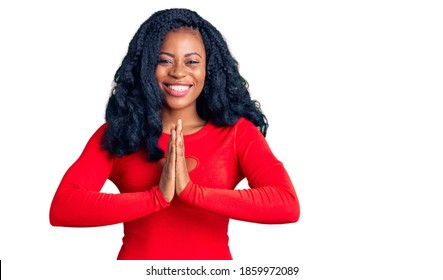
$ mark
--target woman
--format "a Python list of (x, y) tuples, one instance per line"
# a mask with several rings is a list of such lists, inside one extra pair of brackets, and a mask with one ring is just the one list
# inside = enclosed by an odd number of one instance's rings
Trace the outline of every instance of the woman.
[[(185, 9), (169, 9), (154, 13), (139, 29), (130, 43), (128, 51), (114, 78), (115, 86), (107, 104), (106, 121), (90, 139), (80, 157), (66, 172), (54, 196), (50, 211), (51, 225), (82, 227), (124, 223), (124, 238), (118, 259), (232, 259), (228, 244), (228, 222), (230, 218), (259, 223), (284, 223), (297, 222), (299, 215), (299, 203), (293, 186), (285, 169), (272, 153), (264, 138), (268, 124), (256, 101), (252, 101), (245, 81), (239, 74), (237, 63), (230, 54), (227, 45), (219, 31), (195, 12)], [(101, 193), (101, 189), (108, 178), (119, 188), (120, 194)], [(233, 190), (245, 176), (251, 189)]]

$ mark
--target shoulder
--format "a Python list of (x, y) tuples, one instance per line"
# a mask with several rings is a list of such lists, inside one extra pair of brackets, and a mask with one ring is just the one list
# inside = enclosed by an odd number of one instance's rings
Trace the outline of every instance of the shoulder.
[(244, 157), (245, 155), (249, 155), (253, 154), (260, 155), (264, 157), (272, 153), (267, 142), (265, 138), (257, 126), (250, 121), (244, 118), (240, 118), (236, 124), (234, 125), (235, 129), (235, 149), (237, 153), (240, 157)]
[(103, 140), (102, 140), (104, 135), (106, 131), (107, 125), (106, 123), (100, 125), (90, 137), (85, 146), (83, 150), (79, 159), (82, 162), (87, 165), (90, 164), (86, 162), (96, 163), (100, 160), (103, 159), (102, 163), (105, 161), (111, 160), (112, 158), (111, 154), (103, 148), (102, 144)]
[(107, 129), (108, 125), (107, 123), (104, 123), (100, 125), (93, 134), (91, 138), (92, 139), (97, 138), (101, 139), (105, 133)]
[(258, 141), (259, 142), (266, 142), (266, 141), (264, 137), (258, 128), (250, 121), (245, 118), (241, 117), (234, 126), (235, 140), (237, 147), (242, 146), (248, 145), (252, 142)]
[(230, 125), (218, 125), (211, 120), (208, 123), (201, 131), (201, 132), (206, 131), (205, 132), (209, 131), (214, 132), (214, 131), (218, 133), (220, 132), (225, 133), (236, 133), (242, 131), (250, 131), (254, 132), (259, 130), (258, 129), (252, 122), (247, 119), (243, 117), (240, 117), (234, 124)]
[(94, 147), (96, 149), (101, 147), (102, 139), (105, 134), (107, 127), (107, 123), (103, 123), (98, 127), (92, 135), (87, 143), (86, 148), (90, 147)]
[(208, 137), (219, 138), (226, 142), (228, 138), (231, 139), (238, 143), (239, 142), (247, 142), (259, 138), (263, 138), (263, 136), (257, 127), (250, 121), (244, 117), (240, 117), (234, 124), (230, 125), (217, 126), (210, 121), (206, 127), (202, 131), (196, 134), (200, 137), (198, 138)]
[(249, 134), (254, 135), (262, 135), (259, 130), (252, 122), (247, 119), (243, 117), (240, 117), (240, 119), (234, 125), (235, 130), (237, 135)]

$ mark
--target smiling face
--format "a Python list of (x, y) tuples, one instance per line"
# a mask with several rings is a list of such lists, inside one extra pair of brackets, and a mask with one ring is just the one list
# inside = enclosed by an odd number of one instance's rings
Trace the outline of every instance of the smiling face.
[(206, 54), (204, 45), (200, 33), (196, 30), (188, 28), (182, 28), (170, 31), (166, 35), (161, 46), (158, 61), (155, 72), (156, 79), (161, 90), (165, 96), (166, 103), (165, 105), (167, 110), (196, 110), (196, 101), (202, 90), (204, 85), (206, 73)]

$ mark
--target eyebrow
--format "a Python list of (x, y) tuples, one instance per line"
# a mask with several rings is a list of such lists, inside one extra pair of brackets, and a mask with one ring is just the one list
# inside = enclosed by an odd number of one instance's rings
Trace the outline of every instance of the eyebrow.
[[(199, 53), (195, 52), (190, 52), (192, 53), (188, 53), (183, 56), (188, 57), (193, 55), (196, 55), (200, 57), (201, 59), (201, 55)], [(174, 54), (167, 52), (161, 52), (158, 54), (163, 55), (161, 54), (169, 56), (174, 58), (175, 56)]]

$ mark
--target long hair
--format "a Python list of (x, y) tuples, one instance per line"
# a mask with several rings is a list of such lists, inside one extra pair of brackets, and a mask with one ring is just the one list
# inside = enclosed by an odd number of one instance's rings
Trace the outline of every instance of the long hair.
[(231, 54), (226, 42), (220, 32), (210, 23), (193, 11), (186, 9), (168, 9), (156, 12), (141, 25), (129, 44), (128, 51), (114, 77), (115, 85), (107, 105), (105, 117), (107, 124), (107, 128), (102, 140), (102, 146), (116, 156), (121, 156), (133, 153), (142, 149), (146, 149), (148, 161), (157, 161), (164, 156), (164, 151), (158, 147), (158, 140), (162, 133), (161, 110), (164, 104), (164, 97), (156, 81), (155, 74), (160, 49), (163, 39), (168, 31), (182, 27), (188, 27), (199, 31), (204, 43), (206, 54), (206, 76), (203, 90), (197, 100), (197, 112), (202, 119), (213, 122), (216, 126), (225, 126), (234, 125), (240, 117), (244, 117), (256, 125), (265, 137), (268, 126), (268, 122), (257, 101), (251, 99), (246, 80), (240, 75), (237, 62)]

